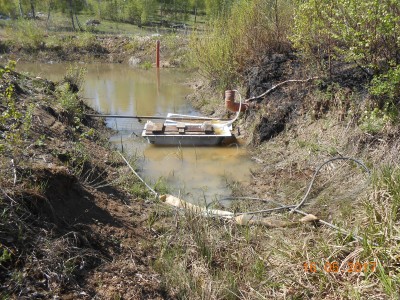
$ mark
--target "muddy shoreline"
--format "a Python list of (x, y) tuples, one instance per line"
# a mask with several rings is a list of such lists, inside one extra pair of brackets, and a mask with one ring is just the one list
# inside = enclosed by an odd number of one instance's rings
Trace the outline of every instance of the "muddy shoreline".
[(57, 63), (61, 62), (82, 63), (100, 62), (101, 63), (119, 63), (128, 64), (134, 67), (144, 67), (155, 66), (155, 55), (156, 41), (161, 39), (160, 60), (160, 66), (166, 68), (177, 67), (181, 67), (183, 63), (182, 54), (185, 50), (188, 42), (186, 37), (181, 37), (175, 36), (166, 38), (162, 37), (144, 36), (136, 36), (128, 37), (120, 35), (91, 34), (83, 35), (60, 34), (56, 35), (56, 43), (44, 43), (36, 48), (29, 48), (23, 46), (10, 44), (7, 39), (3, 41), (4, 45), (1, 48), (0, 59), (4, 64), (9, 60), (20, 60), (24, 62)]

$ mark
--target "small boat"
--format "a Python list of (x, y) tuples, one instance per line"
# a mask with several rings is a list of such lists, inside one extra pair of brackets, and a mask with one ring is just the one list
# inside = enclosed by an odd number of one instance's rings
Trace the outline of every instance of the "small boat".
[(186, 115), (168, 113), (167, 117), (164, 122), (159, 122), (147, 121), (142, 132), (142, 137), (146, 138), (149, 143), (159, 145), (203, 146), (213, 146), (221, 144), (225, 139), (232, 138), (232, 122), (220, 121), (222, 120)]

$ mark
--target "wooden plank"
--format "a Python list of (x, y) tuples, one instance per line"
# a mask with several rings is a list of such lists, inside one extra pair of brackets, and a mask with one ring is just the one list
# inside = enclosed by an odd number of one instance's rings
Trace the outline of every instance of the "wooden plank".
[(187, 126), (186, 131), (189, 132), (202, 132), (204, 131), (202, 127), (201, 126), (197, 126), (191, 125), (192, 126)]
[(207, 132), (212, 132), (214, 131), (212, 126), (211, 122), (204, 122), (204, 131)]
[(183, 129), (186, 127), (185, 123), (179, 122), (177, 122), (177, 125), (176, 125), (178, 129), (184, 128)]
[(164, 124), (162, 123), (154, 123), (152, 127), (152, 131), (155, 132), (162, 132), (164, 128)]
[(176, 125), (169, 125), (165, 126), (164, 132), (178, 132), (178, 129)]

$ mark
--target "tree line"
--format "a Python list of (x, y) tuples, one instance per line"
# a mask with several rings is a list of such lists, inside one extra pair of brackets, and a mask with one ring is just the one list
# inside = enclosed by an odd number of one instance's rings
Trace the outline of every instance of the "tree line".
[(214, 17), (219, 15), (224, 12), (228, 11), (234, 0), (39, 0), (0, 0), (0, 14), (14, 18), (37, 18), (40, 11), (40, 17), (47, 16), (49, 19), (53, 12), (60, 12), (70, 16), (73, 23), (79, 23), (75, 16), (83, 13), (88, 14), (100, 19), (131, 23), (134, 24), (142, 24), (154, 20), (164, 20), (183, 21), (188, 19), (192, 14), (196, 23), (198, 14)]

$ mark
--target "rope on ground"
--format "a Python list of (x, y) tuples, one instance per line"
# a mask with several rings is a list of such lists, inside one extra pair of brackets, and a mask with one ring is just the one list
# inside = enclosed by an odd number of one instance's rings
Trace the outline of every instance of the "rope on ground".
[(120, 155), (127, 165), (138, 179), (154, 194), (157, 199), (159, 196), (159, 194), (143, 180), (133, 168), (127, 160), (122, 154), (122, 153), (118, 151), (116, 152)]

